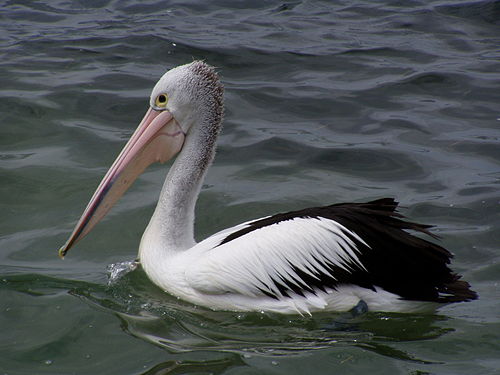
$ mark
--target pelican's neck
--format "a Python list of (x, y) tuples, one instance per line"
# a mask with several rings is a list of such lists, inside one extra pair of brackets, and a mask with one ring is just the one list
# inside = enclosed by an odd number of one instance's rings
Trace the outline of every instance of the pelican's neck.
[(146, 252), (161, 252), (155, 256), (163, 256), (185, 250), (195, 245), (194, 234), (194, 214), (196, 201), (202, 185), (205, 174), (213, 158), (215, 149), (215, 137), (206, 132), (206, 128), (203, 123), (193, 127), (187, 136), (183, 147), (169, 171), (164, 184), (154, 213), (141, 241), (140, 250), (141, 261)]

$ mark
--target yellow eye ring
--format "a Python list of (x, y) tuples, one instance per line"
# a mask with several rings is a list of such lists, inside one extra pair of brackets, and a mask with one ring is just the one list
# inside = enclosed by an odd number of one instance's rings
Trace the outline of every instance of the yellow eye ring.
[(168, 96), (165, 94), (161, 94), (157, 96), (155, 100), (155, 106), (161, 108), (165, 108), (168, 102)]

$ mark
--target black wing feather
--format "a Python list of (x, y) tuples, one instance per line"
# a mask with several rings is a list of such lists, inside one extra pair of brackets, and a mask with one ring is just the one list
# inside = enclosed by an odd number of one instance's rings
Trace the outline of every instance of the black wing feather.
[[(327, 287), (334, 289), (343, 284), (353, 284), (373, 290), (378, 286), (405, 299), (450, 303), (476, 299), (477, 295), (467, 282), (460, 280), (461, 276), (451, 271), (448, 266), (453, 255), (447, 250), (436, 244), (410, 234), (407, 230), (420, 232), (437, 239), (428, 229), (432, 226), (405, 221), (402, 215), (396, 212), (398, 203), (389, 197), (365, 203), (345, 203), (278, 214), (252, 222), (246, 227), (227, 236), (220, 244), (221, 245), (260, 228), (296, 218), (325, 218), (335, 221), (359, 236), (369, 247), (347, 232), (343, 233), (355, 243), (359, 252), (358, 257), (364, 267), (354, 266), (347, 270), (332, 263), (325, 264), (325, 268), (333, 277), (326, 273), (317, 271), (315, 277), (291, 265), (299, 280), (296, 280), (300, 286), (282, 279), (273, 282), (283, 296), (288, 296), (290, 291), (302, 295), (306, 291), (323, 290)], [(281, 297), (269, 291), (262, 291), (267, 295), (277, 298)]]

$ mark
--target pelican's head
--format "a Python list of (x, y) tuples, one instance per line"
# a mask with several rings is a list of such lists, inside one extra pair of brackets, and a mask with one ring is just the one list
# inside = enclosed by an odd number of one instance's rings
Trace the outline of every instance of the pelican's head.
[(150, 98), (150, 111), (167, 111), (172, 114), (184, 133), (188, 133), (189, 129), (196, 124), (199, 124), (207, 120), (213, 125), (218, 126), (222, 118), (223, 110), (223, 87), (214, 69), (203, 62), (198, 61), (184, 65), (171, 69), (162, 76), (153, 89)]
[(223, 87), (214, 69), (201, 61), (195, 62), (174, 68), (165, 73), (152, 90), (150, 101), (150, 107), (136, 130), (102, 180), (71, 235), (65, 244), (58, 252), (62, 258), (72, 246), (89, 232), (106, 214), (141, 173), (153, 162), (164, 162), (171, 159), (182, 149), (187, 137), (196, 130), (201, 130), (210, 141), (215, 142), (223, 115)]

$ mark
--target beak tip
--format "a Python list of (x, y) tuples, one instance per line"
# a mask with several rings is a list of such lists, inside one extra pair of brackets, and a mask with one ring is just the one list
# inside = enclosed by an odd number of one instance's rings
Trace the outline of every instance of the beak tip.
[(64, 258), (66, 254), (68, 249), (67, 248), (65, 244), (64, 246), (63, 246), (58, 250), (58, 254), (61, 259), (65, 259)]

